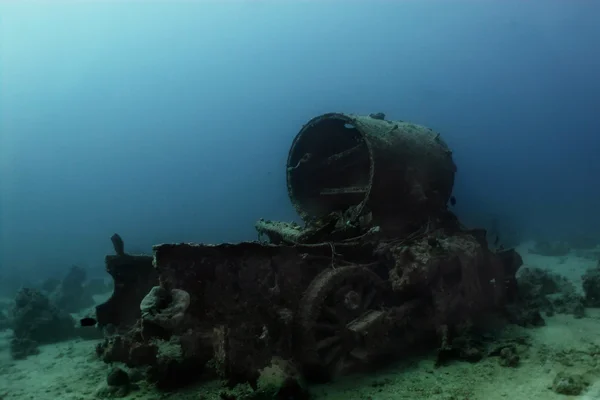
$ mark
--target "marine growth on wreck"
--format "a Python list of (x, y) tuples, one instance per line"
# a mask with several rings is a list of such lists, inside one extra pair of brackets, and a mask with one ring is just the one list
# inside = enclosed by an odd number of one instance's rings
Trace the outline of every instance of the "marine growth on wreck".
[[(527, 323), (517, 310), (520, 300), (515, 275), (523, 261), (514, 250), (490, 250), (483, 230), (467, 230), (448, 208), (456, 170), (450, 150), (437, 131), (403, 121), (389, 121), (381, 113), (368, 116), (334, 113), (313, 117), (298, 133), (289, 152), (286, 172), (289, 197), (304, 225), (261, 219), (255, 224), (260, 241), (211, 245), (199, 244), (162, 244), (154, 246), (153, 257), (126, 254), (123, 242), (113, 237), (116, 255), (106, 256), (106, 266), (115, 281), (115, 290), (108, 302), (97, 307), (98, 325), (117, 327), (97, 348), (97, 354), (107, 362), (120, 362), (132, 368), (146, 366), (146, 378), (162, 389), (173, 390), (189, 384), (220, 377), (231, 387), (248, 383), (255, 394), (268, 392), (285, 399), (306, 397), (305, 382), (328, 382), (348, 373), (367, 372), (393, 360), (437, 349), (440, 364), (451, 358), (477, 359), (484, 356), (484, 345), (470, 336), (484, 329), (491, 313), (506, 321)], [(518, 357), (504, 352), (512, 364)]]
[[(50, 278), (37, 287), (21, 288), (10, 307), (0, 307), (0, 330), (9, 332), (9, 355), (16, 361), (38, 356), (48, 344), (65, 343), (72, 339), (96, 340), (95, 355), (110, 366), (101, 385), (93, 390), (95, 398), (127, 397), (144, 387), (161, 392), (166, 396), (203, 396), (209, 383), (218, 399), (309, 399), (315, 383), (334, 382), (353, 373), (369, 376), (393, 363), (434, 357), (437, 368), (455, 361), (478, 363), (491, 359), (501, 368), (520, 368), (532, 345), (529, 336), (515, 333), (512, 327), (541, 328), (555, 314), (580, 319), (600, 303), (600, 262), (581, 276), (581, 289), (565, 277), (543, 268), (524, 266), (520, 253), (499, 245), (496, 227), (490, 244), (484, 229), (468, 229), (450, 210), (456, 168), (452, 153), (437, 131), (407, 122), (386, 120), (382, 113), (366, 116), (332, 113), (314, 117), (301, 128), (289, 150), (286, 172), (289, 197), (303, 223), (259, 219), (256, 223), (257, 241), (214, 245), (182, 243), (154, 245), (153, 254), (132, 254), (119, 234), (110, 237), (115, 253), (105, 257), (105, 267), (114, 284), (88, 277), (85, 267), (72, 266), (61, 279)], [(561, 395), (577, 395), (588, 391), (593, 375), (559, 370), (548, 380), (548, 390)], [(562, 257), (575, 251), (579, 257), (598, 260), (598, 253), (582, 245), (572, 249), (568, 243), (539, 242), (528, 250), (530, 256)], [(93, 296), (111, 294), (99, 305)], [(387, 384), (376, 379), (373, 387)], [(85, 315), (76, 323), (75, 315)]]

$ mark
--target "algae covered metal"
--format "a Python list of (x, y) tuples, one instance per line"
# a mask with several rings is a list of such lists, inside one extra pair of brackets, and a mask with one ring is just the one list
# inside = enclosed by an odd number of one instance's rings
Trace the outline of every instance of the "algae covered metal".
[(407, 122), (384, 120), (382, 113), (366, 116), (338, 113), (329, 113), (314, 118), (304, 125), (292, 143), (287, 162), (287, 185), (290, 198), (301, 218), (307, 222), (320, 219), (333, 212), (343, 211), (348, 222), (352, 223), (363, 217), (370, 218), (388, 234), (406, 233), (440, 210), (444, 210), (452, 192), (456, 170), (451, 151), (438, 133), (426, 127)]
[[(107, 258), (107, 267), (119, 285), (119, 293), (139, 293), (133, 286), (144, 285), (145, 299), (120, 308), (134, 307), (139, 319), (134, 324), (120, 327), (120, 335), (108, 337), (97, 352), (107, 362), (121, 361), (131, 366), (147, 366), (152, 381), (170, 390), (216, 373), (231, 384), (247, 382), (258, 391), (265, 375), (277, 369), (280, 380), (276, 398), (301, 399), (301, 378), (324, 381), (344, 374), (377, 367), (381, 361), (399, 358), (420, 346), (439, 349), (441, 354), (484, 354), (476, 348), (460, 349), (454, 343), (472, 346), (472, 341), (453, 340), (464, 334), (463, 326), (480, 327), (479, 323), (495, 313), (504, 318), (516, 297), (516, 273), (523, 261), (514, 250), (492, 251), (488, 246), (484, 230), (466, 229), (446, 206), (452, 191), (456, 169), (451, 152), (438, 133), (422, 126), (400, 121), (386, 121), (383, 115), (360, 116), (333, 112), (311, 119), (292, 142), (287, 164), (287, 184), (290, 198), (305, 224), (259, 220), (255, 227), (263, 241), (215, 244), (165, 244), (154, 246), (153, 270), (140, 280), (126, 279), (113, 268), (113, 258)], [(110, 307), (99, 307), (99, 311), (114, 309), (116, 295)]]

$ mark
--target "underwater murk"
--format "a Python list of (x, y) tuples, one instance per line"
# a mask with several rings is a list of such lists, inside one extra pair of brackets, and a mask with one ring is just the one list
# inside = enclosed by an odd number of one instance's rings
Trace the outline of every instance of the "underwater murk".
[(390, 1), (347, 2), (241, 1), (215, 2), (4, 2), (0, 6), (0, 400), (106, 399), (285, 400), (501, 400), (600, 399), (600, 218), (599, 161), (600, 55), (598, 51), (600, 7), (596, 2)]

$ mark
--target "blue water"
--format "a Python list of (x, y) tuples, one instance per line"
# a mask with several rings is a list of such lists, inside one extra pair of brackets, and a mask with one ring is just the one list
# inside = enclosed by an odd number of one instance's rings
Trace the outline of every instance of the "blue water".
[(110, 235), (119, 231), (131, 251), (149, 251), (151, 245), (162, 242), (209, 242), (255, 240), (254, 221), (261, 217), (284, 220), (296, 219), (285, 187), (285, 162), (291, 141), (304, 123), (316, 115), (333, 111), (357, 113), (385, 112), (389, 118), (407, 120), (437, 129), (453, 150), (458, 171), (455, 189), (457, 215), (470, 225), (487, 226), (493, 218), (524, 239), (561, 239), (577, 234), (600, 235), (600, 157), (600, 45), (600, 3), (593, 1), (543, 1), (389, 1), (319, 2), (315, 1), (129, 2), (2, 2), (0, 15), (0, 270), (17, 274), (49, 274), (73, 263), (102, 268), (103, 255), (111, 251)]

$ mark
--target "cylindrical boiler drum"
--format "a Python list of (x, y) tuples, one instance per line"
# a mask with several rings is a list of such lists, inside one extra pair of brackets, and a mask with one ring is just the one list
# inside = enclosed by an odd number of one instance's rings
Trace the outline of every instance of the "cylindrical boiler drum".
[(452, 158), (452, 153), (439, 134), (426, 127), (402, 121), (388, 121), (375, 116), (361, 116), (339, 113), (329, 113), (314, 118), (305, 124), (292, 143), (287, 162), (287, 183), (289, 196), (300, 217), (307, 222), (318, 219), (336, 211), (345, 212), (350, 222), (370, 212), (374, 223), (391, 233), (400, 233), (412, 225), (418, 225), (430, 215), (445, 209), (453, 188), (456, 167)]

